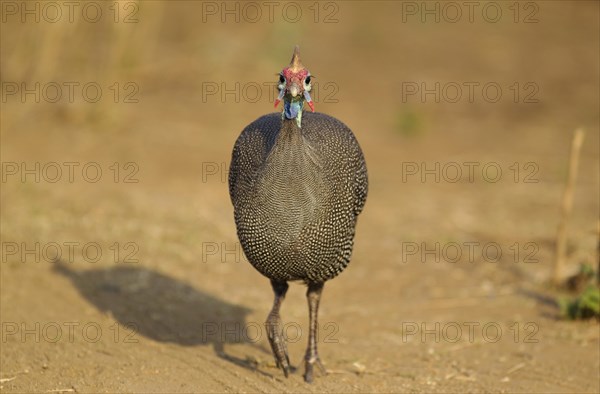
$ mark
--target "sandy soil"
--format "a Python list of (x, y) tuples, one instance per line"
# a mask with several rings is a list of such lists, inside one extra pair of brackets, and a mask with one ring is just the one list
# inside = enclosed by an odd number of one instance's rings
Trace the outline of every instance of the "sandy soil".
[[(38, 103), (13, 97), (2, 101), (1, 280), (0, 390), (7, 392), (600, 392), (599, 323), (562, 321), (555, 300), (564, 294), (547, 285), (553, 268), (555, 237), (572, 133), (578, 126), (586, 129), (571, 223), (568, 272), (596, 259), (599, 188), (599, 10), (597, 2), (538, 2), (537, 23), (515, 23), (510, 16), (495, 24), (483, 20), (437, 23), (410, 18), (403, 24), (401, 2), (337, 3), (337, 22), (222, 23), (212, 19), (199, 24), (201, 2), (142, 3), (135, 27), (127, 26), (113, 42), (98, 33), (105, 25), (53, 27), (12, 22), (2, 24), (2, 81), (98, 81), (106, 93), (113, 82), (136, 81), (138, 103), (113, 102), (112, 97), (91, 105), (83, 100)], [(299, 369), (287, 379), (275, 368), (262, 325), (273, 301), (269, 282), (246, 262), (238, 245), (225, 178), (232, 145), (244, 125), (273, 109), (266, 93), (255, 103), (240, 90), (239, 96), (203, 95), (208, 84), (269, 82), (288, 61), (294, 43), (300, 43), (304, 62), (323, 85), (316, 109), (338, 117), (353, 129), (363, 148), (369, 166), (370, 194), (358, 226), (353, 260), (345, 272), (325, 286), (320, 313), (319, 351), (329, 373), (307, 386), (302, 379), (308, 317), (304, 286), (292, 284), (282, 310), (292, 364)], [(457, 84), (497, 82), (504, 94), (496, 103), (481, 95), (451, 103), (448, 89), (437, 103), (433, 96), (401, 96), (406, 83)], [(517, 81), (520, 95), (516, 101), (510, 88)], [(43, 46), (55, 43), (54, 52), (45, 54)], [(45, 65), (35, 68), (27, 53)], [(70, 49), (51, 40), (68, 40)], [(498, 3), (509, 16), (508, 3)], [(534, 91), (535, 103), (524, 100)], [(434, 172), (421, 179), (423, 169)]]

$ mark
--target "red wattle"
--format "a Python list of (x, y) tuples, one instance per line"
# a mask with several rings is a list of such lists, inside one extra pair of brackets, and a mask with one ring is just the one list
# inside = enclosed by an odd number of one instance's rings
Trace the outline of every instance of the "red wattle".
[(307, 102), (307, 103), (311, 109), (312, 112), (314, 112), (314, 104), (311, 100), (310, 102)]
[(274, 103), (274, 104), (275, 109), (278, 105), (280, 101), (279, 99), (276, 99)]

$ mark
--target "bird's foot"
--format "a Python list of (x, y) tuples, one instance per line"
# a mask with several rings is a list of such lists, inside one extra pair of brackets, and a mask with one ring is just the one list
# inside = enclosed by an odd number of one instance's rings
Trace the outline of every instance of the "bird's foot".
[(317, 354), (311, 355), (307, 353), (305, 360), (305, 369), (304, 380), (308, 383), (312, 383), (314, 379), (313, 376), (314, 365), (316, 364), (322, 375), (326, 375), (327, 372), (320, 359)]
[(286, 343), (282, 332), (280, 328), (280, 316), (270, 315), (265, 324), (270, 345), (274, 355), (276, 366), (282, 370), (286, 378), (288, 377), (290, 369), (290, 365)]

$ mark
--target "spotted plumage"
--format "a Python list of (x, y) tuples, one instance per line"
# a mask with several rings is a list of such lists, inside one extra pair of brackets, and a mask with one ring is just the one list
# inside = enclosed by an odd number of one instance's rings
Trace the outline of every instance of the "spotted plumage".
[(309, 287), (308, 297), (311, 316), (311, 330), (306, 358), (306, 381), (312, 381), (312, 365), (320, 364), (316, 350), (316, 318), (319, 299), (324, 282), (333, 278), (345, 269), (350, 260), (357, 219), (365, 204), (368, 186), (366, 165), (360, 146), (350, 129), (336, 118), (320, 113), (302, 113), (302, 104), (310, 98), (310, 73), (301, 65), (297, 47), (290, 66), (281, 72), (280, 96), (284, 101), (284, 115), (275, 113), (260, 117), (244, 129), (234, 145), (229, 177), (229, 186), (238, 236), (247, 258), (254, 267), (271, 281), (276, 297), (274, 307), (267, 321), (269, 337), (278, 365), (288, 374), (289, 362), (285, 345), (279, 331), (279, 307), (287, 289), (287, 281), (304, 281)]
[(239, 239), (248, 259), (256, 269), (269, 278), (284, 281), (299, 280), (317, 282), (332, 279), (346, 267), (350, 259), (356, 219), (365, 202), (367, 191), (367, 177), (365, 161), (359, 146), (351, 131), (341, 122), (327, 115), (307, 113), (303, 116), (302, 127), (298, 128), (295, 123), (283, 120), (279, 114), (272, 114), (261, 117), (245, 128), (234, 147), (229, 181)]

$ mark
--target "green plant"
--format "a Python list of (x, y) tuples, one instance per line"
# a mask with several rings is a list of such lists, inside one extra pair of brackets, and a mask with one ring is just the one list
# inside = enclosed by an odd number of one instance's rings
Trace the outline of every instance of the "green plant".
[(559, 303), (561, 307), (562, 314), (566, 317), (573, 320), (582, 319), (588, 319), (593, 317), (600, 318), (600, 289), (595, 285), (589, 284), (579, 296), (572, 300), (560, 299)]
[(400, 112), (397, 117), (397, 125), (396, 123), (397, 130), (400, 134), (406, 137), (412, 137), (418, 135), (423, 129), (423, 124), (422, 120), (420, 116), (417, 112), (410, 110), (405, 110)]

